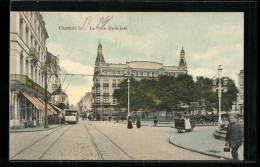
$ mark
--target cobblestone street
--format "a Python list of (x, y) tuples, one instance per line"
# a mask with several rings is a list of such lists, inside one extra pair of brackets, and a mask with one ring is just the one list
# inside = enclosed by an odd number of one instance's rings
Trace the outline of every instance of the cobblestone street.
[[(134, 129), (127, 129), (126, 124), (103, 121), (79, 121), (76, 125), (68, 124), (46, 131), (25, 132), (17, 133), (10, 133), (10, 160), (220, 160), (222, 159), (194, 152), (177, 147), (169, 142), (169, 138), (177, 132), (175, 128), (165, 127), (159, 127), (143, 126), (138, 129), (134, 126)], [(197, 131), (201, 127), (196, 127)]]

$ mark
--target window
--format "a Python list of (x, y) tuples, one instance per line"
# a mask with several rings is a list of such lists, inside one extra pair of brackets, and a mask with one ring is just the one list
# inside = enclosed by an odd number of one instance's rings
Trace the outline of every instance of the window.
[(26, 59), (26, 76), (30, 76), (29, 75), (28, 62)]
[(103, 102), (106, 103), (110, 102), (109, 101), (109, 96), (104, 96), (103, 98)]
[(37, 47), (37, 43), (35, 41), (35, 47), (34, 45), (36, 51)]
[(100, 103), (100, 96), (96, 96), (95, 98), (95, 102), (98, 103)]
[(24, 74), (23, 69), (23, 60), (24, 62), (23, 58), (23, 54), (21, 52), (20, 57), (20, 74), (24, 75), (22, 74)]
[(118, 79), (118, 84), (120, 84), (121, 83), (121, 79)]
[(103, 81), (104, 84), (108, 84), (109, 83), (108, 78), (104, 78)]
[(96, 87), (96, 93), (100, 93), (100, 87)]
[(29, 30), (27, 26), (26, 29), (26, 45), (29, 45)]
[(23, 21), (21, 17), (20, 20), (20, 34), (19, 34), (22, 39), (23, 39)]
[(33, 35), (31, 35), (31, 40), (30, 44), (31, 42), (30, 47), (34, 48), (33, 47)]
[(37, 25), (37, 22), (35, 18), (34, 22), (34, 26), (35, 32), (37, 29), (36, 30)]
[(103, 93), (109, 93), (108, 88), (109, 87), (103, 87)]
[(100, 79), (96, 79), (96, 84), (99, 84), (100, 83)]
[(40, 27), (38, 27), (38, 37), (40, 40), (40, 33), (41, 35), (40, 31)]
[(33, 13), (31, 11), (30, 14), (30, 21), (32, 25), (33, 16)]
[(113, 79), (113, 84), (116, 84), (116, 79)]
[(33, 65), (31, 65), (31, 78), (33, 81)]
[(42, 87), (44, 87), (44, 77), (42, 75)]
[(35, 81), (37, 84), (37, 69), (35, 69)]
[(39, 84), (41, 82), (40, 79), (41, 78), (40, 75), (40, 70), (38, 73), (38, 77), (39, 81), (38, 80)]
[(116, 104), (117, 100), (114, 96), (113, 99), (113, 104)]

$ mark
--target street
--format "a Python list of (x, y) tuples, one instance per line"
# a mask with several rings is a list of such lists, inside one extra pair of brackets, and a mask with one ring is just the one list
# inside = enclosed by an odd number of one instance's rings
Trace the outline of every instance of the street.
[[(194, 152), (180, 148), (170, 143), (169, 139), (172, 135), (177, 134), (177, 130), (175, 128), (165, 127), (159, 127), (143, 126), (140, 128), (127, 129), (126, 124), (104, 121), (80, 121), (76, 124), (68, 124), (46, 131), (25, 132), (19, 133), (10, 133), (10, 160), (219, 160), (221, 159)], [(195, 127), (198, 129), (201, 127)]]

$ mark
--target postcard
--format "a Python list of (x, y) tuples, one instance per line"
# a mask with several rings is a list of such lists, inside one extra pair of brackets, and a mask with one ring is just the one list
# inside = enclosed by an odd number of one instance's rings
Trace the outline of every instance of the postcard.
[(244, 12), (90, 12), (14, 11), (10, 11), (10, 79), (9, 122), (10, 128), (9, 157), (10, 161), (29, 160), (74, 160), (95, 161), (112, 160), (116, 161), (157, 160), (215, 160), (219, 161), (228, 160), (244, 161)]

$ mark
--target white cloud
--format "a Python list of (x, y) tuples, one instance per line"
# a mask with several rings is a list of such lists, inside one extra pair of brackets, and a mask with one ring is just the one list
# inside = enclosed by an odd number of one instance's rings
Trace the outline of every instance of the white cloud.
[(60, 66), (65, 69), (67, 73), (74, 74), (88, 74), (93, 75), (94, 73), (94, 67), (92, 66), (85, 65), (78, 63), (72, 61), (68, 59), (61, 59), (60, 62)]
[(189, 67), (188, 72), (188, 74), (193, 76), (194, 77), (198, 76), (202, 76), (206, 77), (211, 78), (215, 75), (216, 72), (211, 69), (206, 68), (202, 68), (190, 69)]

